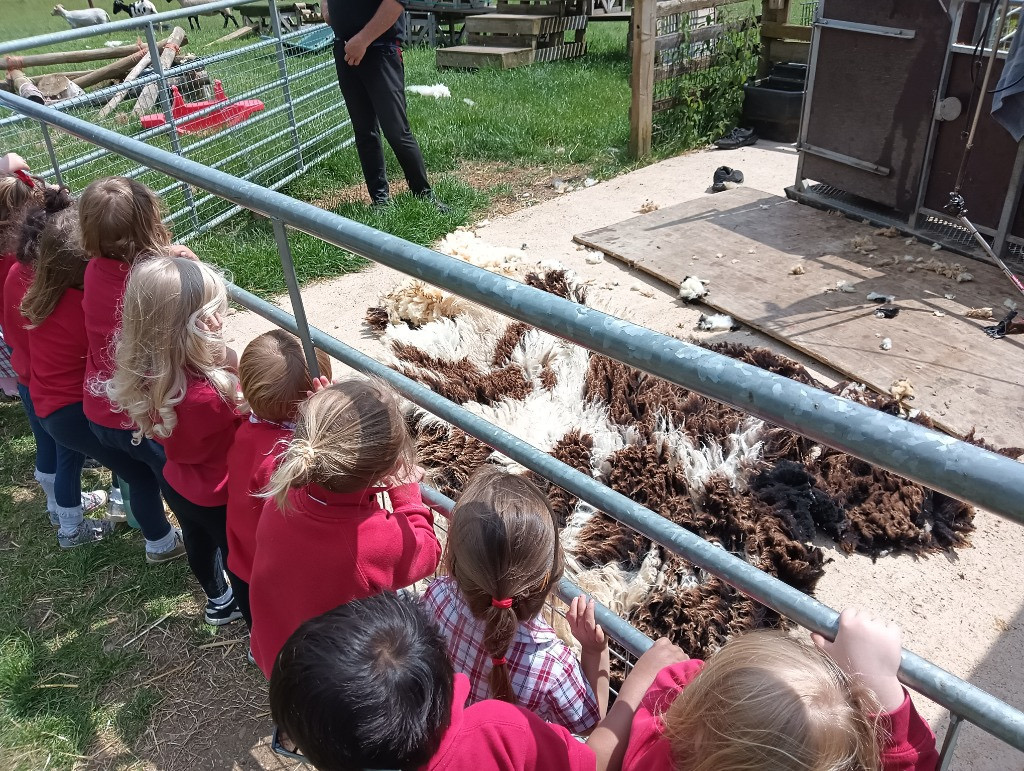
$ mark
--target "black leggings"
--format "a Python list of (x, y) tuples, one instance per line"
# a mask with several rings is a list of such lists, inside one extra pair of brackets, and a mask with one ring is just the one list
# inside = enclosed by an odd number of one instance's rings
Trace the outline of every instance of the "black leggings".
[(249, 584), (237, 576), (229, 569), (227, 571), (236, 604), (242, 615), (248, 629), (251, 631), (252, 625), (252, 617), (251, 613)]
[(226, 505), (209, 507), (196, 504), (183, 497), (169, 485), (165, 485), (164, 497), (180, 523), (189, 566), (209, 599), (224, 596), (229, 587), (224, 574), (228, 550), (226, 530)]

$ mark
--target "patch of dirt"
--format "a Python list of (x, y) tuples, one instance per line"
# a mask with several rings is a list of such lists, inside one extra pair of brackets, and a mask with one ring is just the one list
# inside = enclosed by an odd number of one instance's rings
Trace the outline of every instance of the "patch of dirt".
[[(587, 176), (587, 167), (577, 164), (567, 164), (563, 166), (523, 166), (502, 162), (480, 161), (463, 161), (451, 175), (477, 190), (486, 192), (501, 188), (506, 190), (496, 196), (484, 214), (488, 218), (502, 216), (559, 196), (583, 186)], [(309, 202), (326, 210), (334, 211), (344, 204), (355, 203), (370, 204), (370, 198), (365, 185), (360, 184), (329, 190)], [(390, 181), (392, 196), (409, 191), (406, 181), (400, 178)]]

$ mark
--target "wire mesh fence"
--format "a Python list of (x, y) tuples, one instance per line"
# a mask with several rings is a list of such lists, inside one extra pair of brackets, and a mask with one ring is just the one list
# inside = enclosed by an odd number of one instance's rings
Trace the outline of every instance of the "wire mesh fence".
[[(137, 40), (124, 44), (125, 30), (109, 32), (101, 25), (94, 36), (62, 46), (73, 51), (110, 49), (114, 60), (33, 68), (21, 82), (23, 95), (28, 91), (57, 110), (275, 190), (313, 166), (352, 144), (352, 134), (336, 78), (330, 29), (322, 23), (304, 24), (287, 20), (272, 2), (263, 6), (264, 18), (247, 16), (245, 7), (237, 9), (251, 25), (248, 37), (238, 40), (189, 43), (186, 20), (152, 21), (139, 27)], [(114, 174), (132, 177), (156, 190), (166, 202), (168, 221), (179, 241), (204, 232), (239, 211), (238, 207), (80, 139), (0, 108), (0, 147), (17, 150), (36, 173), (77, 190), (97, 178)], [(9, 71), (22, 64), (28, 73), (35, 54), (21, 51), (5, 60)], [(208, 30), (221, 27), (216, 21), (202, 17)]]

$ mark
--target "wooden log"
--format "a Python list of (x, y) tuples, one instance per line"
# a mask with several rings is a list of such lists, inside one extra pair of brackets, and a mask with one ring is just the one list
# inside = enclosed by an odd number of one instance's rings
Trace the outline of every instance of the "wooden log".
[(146, 50), (137, 50), (132, 54), (88, 73), (74, 80), (77, 85), (84, 89), (106, 80), (121, 80), (146, 54)]
[(245, 25), (216, 40), (206, 44), (206, 48), (219, 44), (228, 42), (245, 37), (252, 34), (260, 32), (260, 24), (252, 24), (250, 25)]
[(35, 75), (29, 76), (32, 81), (38, 85), (42, 79), (51, 77), (53, 75), (62, 75), (70, 80), (74, 80), (87, 74), (91, 71), (88, 70), (82, 70), (78, 71), (69, 71), (54, 73), (49, 73), (41, 75)]
[(22, 70), (14, 69), (8, 70), (8, 79), (10, 80), (13, 92), (25, 98), (40, 104), (45, 104), (44, 98), (39, 90), (25, 74)]
[(651, 154), (653, 126), (653, 106), (655, 50), (658, 7), (658, 0), (635, 0), (632, 25), (632, 50), (633, 54), (631, 74), (630, 138), (629, 147), (631, 156), (636, 160)]
[[(175, 27), (168, 38), (166, 46), (162, 52), (160, 58), (161, 66), (165, 69), (170, 66), (185, 38), (185, 33), (182, 27)], [(161, 84), (151, 83), (145, 87), (136, 102), (133, 112), (140, 117), (150, 110), (156, 102)]]
[[(122, 85), (125, 85), (135, 80), (150, 66), (151, 60), (151, 56), (147, 51), (124, 78)], [(98, 119), (102, 119), (106, 117), (114, 110), (115, 110), (128, 93), (128, 88), (115, 94), (101, 110), (98, 114)]]
[(138, 43), (134, 45), (129, 45), (113, 48), (87, 49), (76, 51), (57, 52), (22, 56), (7, 56), (0, 60), (0, 69), (25, 69), (38, 66), (45, 66), (119, 59), (146, 48), (144, 44)]

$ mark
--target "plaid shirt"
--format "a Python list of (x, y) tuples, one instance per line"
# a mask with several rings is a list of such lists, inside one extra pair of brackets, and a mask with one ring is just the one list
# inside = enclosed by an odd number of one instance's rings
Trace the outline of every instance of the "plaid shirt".
[(16, 378), (17, 374), (14, 370), (10, 360), (10, 354), (7, 346), (3, 339), (2, 330), (0, 330), (0, 378)]
[[(537, 618), (519, 625), (506, 657), (512, 686), (520, 706), (533, 712), (545, 720), (562, 725), (575, 733), (585, 733), (594, 728), (600, 718), (597, 700), (591, 687), (583, 677), (579, 662), (569, 648), (561, 642), (552, 628)], [(462, 598), (453, 579), (448, 576), (433, 580), (423, 596), (423, 601), (440, 626), (446, 638), (455, 670), (469, 677), (471, 687), (468, 705), (490, 698), (489, 675), (492, 667), (489, 654), (483, 649), (484, 622), (475, 618)]]

